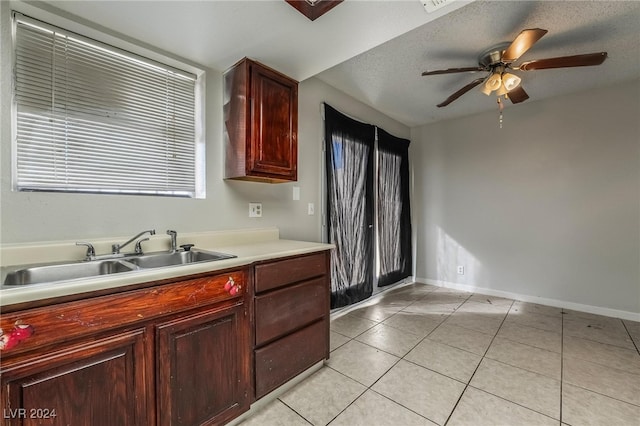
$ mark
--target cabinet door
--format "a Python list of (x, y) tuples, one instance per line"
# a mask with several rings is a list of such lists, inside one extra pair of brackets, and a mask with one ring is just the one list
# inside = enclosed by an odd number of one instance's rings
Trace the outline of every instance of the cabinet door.
[(2, 401), (4, 425), (90, 425), (94, 426), (133, 425), (146, 425), (150, 422), (147, 416), (147, 396), (150, 391), (146, 388), (145, 379), (149, 358), (145, 355), (144, 330), (140, 329), (81, 344), (38, 356), (31, 356), (24, 361), (10, 362), (2, 366)]
[(221, 308), (201, 310), (195, 313), (173, 319), (158, 325), (156, 333), (157, 339), (158, 404), (157, 411), (158, 425), (180, 425), (219, 424), (235, 417), (248, 409), (250, 377), (248, 327), (244, 305), (238, 304)]
[(277, 73), (254, 64), (251, 71), (251, 97), (252, 101), (251, 120), (251, 148), (247, 159), (248, 163), (247, 169), (252, 173), (269, 175), (280, 179), (297, 180), (297, 83)]

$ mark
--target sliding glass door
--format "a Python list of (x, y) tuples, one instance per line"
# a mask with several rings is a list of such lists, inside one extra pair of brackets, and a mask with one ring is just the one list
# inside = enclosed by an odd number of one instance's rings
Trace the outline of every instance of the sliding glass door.
[(383, 130), (348, 117), (325, 104), (325, 138), (327, 193), (327, 225), (328, 241), (337, 247), (332, 253), (331, 272), (331, 308), (349, 305), (368, 298), (373, 292), (374, 282), (380, 287), (398, 282), (412, 273), (411, 249), (411, 228), (409, 194), (408, 140), (394, 137)]
[(373, 282), (373, 159), (375, 136), (374, 126), (358, 122), (347, 117), (325, 104), (325, 141), (327, 188), (327, 221), (328, 241), (337, 247), (332, 251), (331, 268), (331, 308), (345, 306), (367, 298), (372, 294)]
[(378, 287), (386, 286), (397, 282), (411, 275), (412, 271), (411, 238), (410, 192), (408, 153), (409, 140), (394, 137), (378, 127), (377, 132), (377, 201), (376, 205), (377, 231)]

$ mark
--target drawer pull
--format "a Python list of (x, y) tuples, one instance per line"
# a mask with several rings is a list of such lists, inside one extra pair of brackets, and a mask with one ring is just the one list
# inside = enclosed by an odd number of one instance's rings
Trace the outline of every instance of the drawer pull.
[(16, 323), (14, 329), (10, 332), (6, 334), (0, 328), (0, 350), (7, 350), (12, 348), (16, 346), (23, 341), (27, 339), (34, 334), (34, 330), (33, 326)]
[(227, 291), (230, 295), (234, 296), (238, 294), (241, 289), (240, 285), (235, 283), (234, 279), (231, 276), (227, 281), (224, 286), (225, 291)]

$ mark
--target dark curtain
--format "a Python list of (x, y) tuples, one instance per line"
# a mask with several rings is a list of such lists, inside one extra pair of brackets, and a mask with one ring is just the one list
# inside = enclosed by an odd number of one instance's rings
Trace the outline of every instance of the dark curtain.
[(379, 287), (395, 283), (411, 275), (412, 271), (411, 228), (409, 168), (408, 148), (411, 141), (393, 136), (378, 127), (378, 193), (377, 200), (379, 272), (378, 283)]
[(374, 126), (359, 122), (342, 114), (325, 103), (325, 129), (327, 189), (327, 217), (328, 241), (337, 247), (332, 251), (331, 268), (331, 308), (346, 306), (368, 298), (372, 294), (373, 272), (373, 158), (375, 134)]

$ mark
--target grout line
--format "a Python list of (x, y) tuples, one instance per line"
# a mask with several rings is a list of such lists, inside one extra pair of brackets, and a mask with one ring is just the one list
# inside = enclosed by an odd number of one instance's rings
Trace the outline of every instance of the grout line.
[[(355, 337), (348, 337), (350, 341), (355, 340), (360, 343), (364, 344), (382, 352), (398, 357), (391, 367), (384, 372), (372, 385), (366, 388), (371, 391), (416, 414), (424, 418), (428, 418), (421, 414), (416, 412), (397, 401), (394, 400), (373, 390), (372, 387), (377, 383), (393, 368), (402, 360), (421, 367), (438, 374), (442, 375), (465, 385), (464, 389), (460, 395), (444, 424), (448, 423), (468, 388), (479, 389), (470, 384), (484, 359), (492, 359), (487, 357), (488, 352), (506, 321), (514, 306), (515, 301), (513, 301), (504, 315), (500, 314), (503, 317), (497, 330), (493, 335), (491, 340), (474, 371), (466, 383), (406, 359), (405, 357), (416, 347), (425, 341), (443, 325), (447, 323), (447, 320), (469, 301), (480, 303), (471, 299), (475, 293), (471, 293), (465, 298), (460, 298), (461, 302), (454, 310), (449, 313), (440, 315), (438, 318), (439, 322), (436, 326), (401, 357), (367, 343), (355, 339), (370, 330), (370, 328), (364, 331)], [(560, 387), (560, 423), (562, 423), (563, 412), (562, 411), (562, 395), (564, 380), (564, 362), (565, 358), (564, 349), (564, 342), (566, 334), (564, 332), (564, 315), (561, 315), (561, 328), (560, 333), (525, 324), (516, 324), (522, 327), (535, 329), (552, 333), (560, 334), (561, 340), (560, 356), (561, 364)], [(382, 324), (387, 320), (400, 313), (406, 313), (405, 309), (419, 301), (427, 298), (434, 292), (428, 292), (412, 302), (409, 303), (393, 314), (381, 321), (377, 321), (366, 318), (367, 319)], [(553, 417), (516, 402), (510, 400), (482, 389), (478, 390), (487, 393), (505, 401), (519, 406), (542, 415), (551, 419), (559, 420)], [(628, 402), (617, 399), (608, 395), (601, 394), (589, 389), (585, 390), (631, 405), (635, 405)], [(553, 353), (559, 353), (546, 348), (542, 348), (521, 342), (515, 342), (527, 346), (534, 347), (538, 349)], [(456, 326), (475, 332), (483, 334), (490, 335), (490, 333), (485, 333), (481, 331), (465, 327), (461, 325)], [(442, 342), (438, 343), (479, 356), (478, 354), (452, 346)], [(338, 414), (339, 415), (355, 402), (364, 392)], [(640, 353), (639, 345), (631, 338), (636, 350)], [(623, 320), (623, 325), (627, 334), (631, 337), (630, 333)], [(543, 377), (553, 378), (534, 371), (530, 371)], [(550, 317), (554, 316), (534, 312), (534, 314), (542, 315)], [(515, 368), (520, 368), (528, 372), (529, 370), (516, 366), (511, 366)], [(514, 342), (514, 341), (500, 336), (508, 341)], [(401, 328), (396, 329), (402, 333)], [(607, 344), (602, 342), (594, 341), (603, 344)], [(420, 315), (420, 312), (415, 313)], [(346, 377), (352, 378), (343, 374)], [(498, 362), (503, 361), (494, 360)]]
[[(332, 419), (329, 424), (335, 420), (339, 415), (347, 409), (368, 390), (376, 393), (412, 412), (427, 420), (432, 421), (432, 420), (418, 413), (403, 405), (398, 402), (376, 392), (371, 388), (379, 381), (393, 368), (402, 360), (406, 362), (411, 362), (403, 359), (404, 357), (423, 341), (439, 327), (446, 321), (446, 318), (442, 321), (432, 330), (424, 337), (417, 342), (404, 356), (400, 357), (394, 354), (392, 354), (381, 349), (363, 342), (356, 340), (356, 338), (363, 334), (371, 328), (365, 331), (357, 336), (349, 339), (351, 341), (355, 341), (359, 343), (363, 344), (375, 349), (396, 357), (397, 359), (394, 363), (369, 386), (367, 386), (348, 376), (334, 369), (330, 365), (325, 364), (326, 367), (330, 368), (335, 371), (347, 378), (356, 382), (366, 387), (365, 391), (359, 395), (349, 404), (335, 416)], [(471, 293), (464, 301), (460, 306), (466, 302), (472, 295)], [(390, 318), (398, 313), (403, 311), (402, 309), (395, 313), (388, 318)], [(415, 301), (408, 304), (405, 308), (416, 302)], [(382, 321), (377, 324), (381, 324), (384, 322)], [(440, 374), (440, 373), (434, 371), (435, 373)], [(400, 332), (402, 330), (396, 329)], [(412, 363), (416, 366), (418, 364)], [(448, 314), (447, 317), (452, 314)], [(346, 342), (345, 345), (348, 343), (350, 342)], [(421, 366), (419, 367), (426, 368)]]
[(307, 423), (313, 425), (310, 421), (298, 412), (293, 408), (287, 404), (286, 404), (280, 397), (276, 399), (281, 402), (286, 407), (295, 413), (300, 417)]
[(512, 401), (503, 397), (504, 396), (497, 395), (487, 390), (475, 387), (476, 386), (469, 385), (468, 387), (476, 390), (493, 396), (504, 401), (518, 406), (523, 408), (527, 410), (544, 416), (555, 421), (562, 423), (559, 419), (556, 418), (520, 403)]
[[(334, 420), (344, 412), (350, 407), (361, 397), (370, 389), (364, 385), (366, 387), (365, 388), (363, 392), (359, 394), (344, 408), (337, 413), (327, 424), (327, 425), (331, 424)], [(356, 380), (349, 377), (337, 371), (337, 372), (350, 379), (362, 385), (363, 384), (361, 383), (356, 381)]]
[[(329, 368), (347, 378), (365, 387), (365, 390), (361, 393), (350, 403), (343, 409), (334, 416), (328, 424), (334, 421), (340, 414), (346, 410), (353, 404), (365, 393), (369, 390), (371, 390), (374, 392), (371, 388), (384, 376), (402, 359), (396, 356), (397, 360), (377, 379), (369, 386), (364, 384), (353, 378), (348, 376), (345, 374), (337, 370), (326, 364), (325, 363), (325, 367)], [(398, 404), (395, 400), (394, 402)]]
[(640, 349), (638, 345), (634, 339), (629, 330), (624, 320), (620, 320), (622, 321), (622, 324), (626, 331), (630, 339), (639, 355), (640, 355)]
[[(480, 361), (474, 370), (463, 390), (446, 420), (443, 426), (446, 426), (459, 404), (463, 396), (469, 387), (472, 380), (483, 361), (489, 349), (493, 343), (500, 330), (506, 319), (507, 315), (505, 315), (496, 333), (491, 340)], [(510, 310), (514, 303), (512, 300), (509, 310)]]
[[(329, 368), (335, 372), (348, 379), (359, 384), (365, 388), (363, 392), (357, 395), (352, 402), (334, 416), (329, 422), (330, 425), (334, 420), (350, 407), (369, 390), (423, 418), (432, 421), (428, 417), (416, 412), (410, 408), (372, 389), (374, 385), (380, 381), (384, 376), (402, 360), (456, 381), (465, 385), (464, 389), (458, 398), (447, 418), (444, 425), (448, 423), (464, 395), (469, 387), (488, 394), (505, 401), (542, 415), (554, 420), (559, 420), (555, 418), (523, 405), (474, 386), (470, 385), (481, 364), (485, 358), (508, 365), (510, 364), (487, 357), (487, 353), (494, 343), (499, 332), (504, 325), (516, 302), (513, 299), (507, 311), (503, 316), (500, 325), (494, 334), (487, 348), (481, 356), (470, 351), (452, 346), (442, 342), (435, 342), (481, 357), (480, 361), (466, 383), (429, 368), (405, 359), (408, 354), (423, 342), (441, 326), (446, 323), (449, 318), (468, 302), (485, 303), (471, 300), (474, 294), (481, 294), (479, 293), (471, 293), (465, 298), (459, 298), (463, 302), (450, 313), (440, 315), (441, 320), (428, 334), (423, 337), (409, 350), (401, 357), (364, 342), (360, 342), (357, 338), (373, 328), (375, 325), (362, 332), (354, 337), (347, 336), (335, 330), (330, 330), (341, 335), (348, 339), (344, 344), (334, 349), (334, 351), (346, 344), (352, 341), (364, 344), (377, 350), (394, 356), (398, 359), (369, 386), (365, 385), (343, 373), (333, 368), (325, 363), (324, 367)], [(564, 342), (565, 338), (564, 327), (564, 322), (565, 314), (562, 310), (561, 321), (561, 346), (560, 350), (561, 362), (560, 389), (560, 423), (563, 424), (562, 397), (564, 378)], [(355, 316), (356, 317), (374, 322), (378, 325), (400, 313), (407, 313), (404, 309), (421, 300), (429, 297), (436, 289), (428, 292), (421, 296), (418, 294), (416, 299), (386, 318), (381, 321), (373, 320), (369, 318)], [(623, 400), (588, 389), (581, 386), (575, 385), (577, 387), (585, 390), (632, 406), (636, 405)], [(623, 325), (633, 344), (637, 352), (640, 354), (639, 344), (634, 341), (626, 324), (621, 320)], [(288, 405), (279, 397), (279, 401), (303, 419), (306, 423), (311, 424), (311, 422), (294, 409)], [(532, 347), (554, 353), (556, 352), (508, 339), (501, 336), (501, 339)], [(577, 338), (615, 347), (619, 346), (575, 336)], [(517, 324), (520, 326), (556, 333), (552, 331), (530, 326), (523, 324)], [(465, 329), (483, 334), (490, 335), (481, 331), (458, 325), (457, 326)], [(399, 328), (388, 326), (403, 333), (415, 335), (409, 332), (404, 332)], [(543, 313), (532, 312), (532, 313), (552, 317)], [(382, 300), (379, 300), (375, 303), (367, 306), (375, 306)], [(395, 288), (404, 287), (405, 285), (392, 286)], [(521, 367), (513, 366), (512, 367), (530, 371)], [(549, 377), (542, 374), (531, 371), (544, 377)]]
[[(501, 336), (500, 338), (508, 341), (511, 342), (527, 346), (533, 348), (550, 352), (558, 354), (561, 354), (561, 352), (557, 352), (550, 349), (537, 346), (527, 343), (521, 342), (523, 341), (518, 341), (511, 339), (507, 337)], [(555, 332), (551, 332), (551, 333), (560, 334), (562, 339), (562, 333)], [(528, 327), (526, 326), (521, 326), (524, 327)], [(533, 327), (529, 327), (527, 328), (531, 328)], [(535, 329), (538, 330), (540, 329)]]
[[(630, 347), (617, 344), (609, 343), (598, 340), (595, 340), (592, 338), (569, 334), (567, 334), (567, 336), (572, 338), (586, 340), (590, 342), (596, 343), (609, 346), (612, 346), (621, 349), (630, 350), (634, 351)], [(638, 348), (633, 339), (630, 339), (632, 344), (633, 344), (635, 349), (638, 350)], [(640, 350), (639, 353), (640, 355)]]
[(599, 395), (608, 399), (614, 400), (627, 405), (640, 408), (640, 405), (632, 403), (626, 400), (623, 400), (619, 398), (599, 392), (576, 384), (570, 383), (566, 383), (572, 386), (583, 390), (589, 393), (591, 393)]
[(427, 417), (402, 404), (401, 403), (390, 398), (370, 388), (371, 392), (375, 393), (388, 400), (410, 411), (424, 419), (425, 419), (431, 422), (436, 423), (435, 420), (430, 419)]

